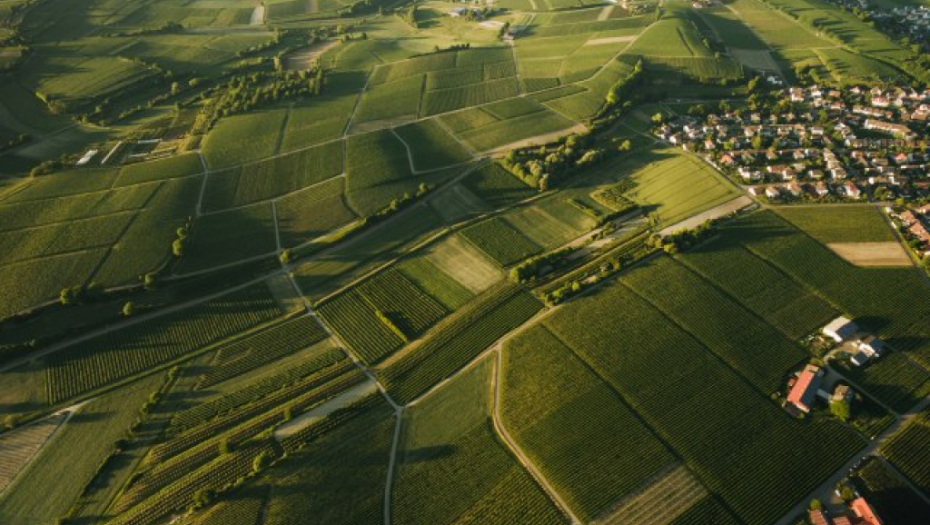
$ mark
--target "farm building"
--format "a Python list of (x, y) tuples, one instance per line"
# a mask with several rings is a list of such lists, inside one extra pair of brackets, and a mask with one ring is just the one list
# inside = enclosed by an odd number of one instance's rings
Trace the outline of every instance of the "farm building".
[(830, 522), (823, 511), (819, 509), (814, 510), (809, 510), (809, 521), (814, 525), (830, 525)]
[(880, 357), (884, 349), (884, 343), (879, 339), (872, 335), (868, 335), (857, 343), (858, 348), (863, 352), (867, 353), (871, 357)]
[(805, 413), (809, 413), (823, 379), (824, 372), (821, 368), (814, 365), (807, 365), (798, 378), (788, 395), (788, 403), (799, 410)]
[(860, 518), (865, 525), (883, 525), (883, 522), (869, 503), (863, 498), (861, 497), (854, 500), (850, 505), (851, 508), (856, 515), (856, 516)]
[(837, 343), (841, 343), (854, 337), (858, 330), (858, 326), (849, 319), (841, 316), (833, 320), (822, 329), (823, 334), (835, 340)]
[(866, 352), (860, 351), (851, 356), (850, 360), (854, 365), (858, 366), (862, 366), (869, 361), (870, 357)]

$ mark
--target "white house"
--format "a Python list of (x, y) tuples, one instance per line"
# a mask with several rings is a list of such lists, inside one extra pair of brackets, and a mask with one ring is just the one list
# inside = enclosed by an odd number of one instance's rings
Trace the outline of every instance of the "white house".
[(859, 329), (858, 326), (849, 319), (842, 316), (833, 320), (822, 329), (823, 334), (833, 339), (838, 343), (848, 340), (855, 336)]

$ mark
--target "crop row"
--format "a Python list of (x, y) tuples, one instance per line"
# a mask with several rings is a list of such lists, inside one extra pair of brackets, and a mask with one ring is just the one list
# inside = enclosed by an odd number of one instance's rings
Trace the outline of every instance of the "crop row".
[(255, 459), (261, 455), (275, 457), (274, 447), (270, 440), (264, 440), (259, 442), (250, 444), (225, 455), (195, 471), (189, 473), (151, 498), (111, 522), (115, 525), (152, 525), (171, 512), (192, 506), (193, 498), (198, 492), (206, 490), (221, 490), (236, 483), (241, 479), (254, 473)]
[(508, 266), (540, 252), (541, 248), (500, 218), (492, 218), (460, 231), (462, 236), (491, 258), (502, 266)]
[(737, 244), (725, 242), (725, 239), (718, 239), (683, 255), (678, 259), (709, 279), (794, 339), (798, 339), (815, 331), (837, 313), (835, 308), (823, 299), (804, 288), (772, 266)]
[(315, 393), (322, 387), (351, 371), (355, 368), (349, 361), (343, 360), (310, 376), (297, 384), (277, 391), (256, 402), (188, 430), (153, 448), (148, 457), (149, 462), (158, 462), (175, 455), (201, 442), (226, 431), (270, 411), (276, 411), (279, 415), (289, 403), (308, 393)]
[[(586, 522), (593, 520), (676, 461), (666, 448), (622, 401), (544, 326), (535, 325), (505, 345), (502, 373), (502, 415), (506, 426), (527, 454), (559, 492), (580, 519)], [(616, 450), (628, 450), (623, 454), (616, 454)]]
[(282, 323), (256, 334), (223, 347), (218, 352), (219, 363), (214, 363), (202, 377), (197, 387), (206, 388), (273, 361), (326, 339), (327, 333), (314, 317), (302, 316)]
[(274, 375), (251, 383), (232, 393), (221, 397), (212, 401), (200, 404), (177, 414), (172, 418), (170, 431), (176, 433), (203, 423), (243, 405), (256, 400), (285, 387), (334, 364), (346, 358), (344, 353), (338, 349), (331, 349), (319, 355), (298, 364), (293, 367), (289, 367)]
[(388, 389), (400, 402), (409, 402), (438, 382), (466, 364), (499, 339), (534, 316), (543, 307), (534, 297), (516, 287), (502, 287), (491, 291), (469, 305), (452, 320), (402, 358), (380, 372)]
[(453, 88), (429, 91), (424, 95), (422, 115), (433, 115), (437, 114), (517, 96), (518, 92), (517, 80), (513, 77), (505, 77), (476, 84), (471, 84)]
[(923, 525), (924, 517), (930, 516), (930, 504), (923, 499), (883, 462), (877, 458), (870, 458), (855, 474), (856, 485), (886, 523), (893, 523), (897, 525)]
[(930, 413), (926, 412), (897, 433), (882, 446), (882, 453), (892, 464), (926, 494), (930, 494), (930, 417)]
[(218, 428), (212, 428), (215, 432), (205, 436), (199, 444), (174, 456), (166, 457), (163, 448), (158, 451), (159, 463), (138, 477), (118, 502), (117, 510), (125, 510), (156, 493), (163, 488), (185, 477), (187, 473), (223, 454), (220, 450), (220, 440), (225, 440), (227, 446), (234, 450), (239, 446), (268, 429), (284, 421), (285, 415), (282, 405), (295, 412), (300, 412), (320, 404), (364, 379), (364, 375), (357, 368), (352, 371), (342, 375), (325, 384), (306, 392), (296, 394), (295, 397), (280, 401), (273, 406), (266, 406), (266, 411), (260, 414), (250, 413), (250, 418), (228, 431)]
[(764, 393), (771, 393), (779, 387), (786, 372), (803, 359), (805, 354), (799, 347), (761, 319), (747, 313), (745, 308), (732, 300), (672, 259), (664, 257), (649, 265), (648, 269), (631, 271), (625, 282), (682, 327), (695, 336), (708, 348), (747, 378)]
[(65, 352), (57, 352), (51, 358), (48, 366), (49, 402), (56, 403), (115, 381), (122, 379), (183, 356), (196, 349), (227, 338), (249, 328), (268, 321), (281, 314), (281, 308), (264, 284), (260, 283), (189, 308), (139, 323), (78, 344)]

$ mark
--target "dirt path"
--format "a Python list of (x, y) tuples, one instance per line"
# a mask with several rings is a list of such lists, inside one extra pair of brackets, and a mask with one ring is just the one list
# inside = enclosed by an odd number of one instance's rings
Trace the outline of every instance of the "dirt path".
[(616, 6), (612, 4), (604, 7), (599, 14), (596, 21), (605, 21), (609, 19), (611, 14), (615, 7)]
[[(494, 427), (504, 444), (549, 496), (551, 500), (557, 504), (565, 515), (570, 519), (573, 525), (579, 525), (583, 522), (573, 513), (567, 503), (526, 455), (511, 436), (504, 425), (500, 415), (501, 397), (502, 397), (500, 376), (502, 372), (502, 358), (503, 354), (500, 343), (496, 348), (497, 358), (493, 376), (494, 388), (494, 402), (492, 417)], [(515, 334), (519, 332), (511, 332)]]
[(252, 12), (249, 25), (253, 26), (265, 24), (265, 15), (266, 9), (264, 3), (262, 3), (254, 8)]
[(313, 46), (302, 49), (285, 56), (283, 60), (285, 69), (299, 71), (311, 69), (316, 59), (320, 56), (339, 44), (340, 40), (329, 40), (317, 46)]
[(734, 199), (674, 224), (658, 232), (664, 236), (683, 230), (693, 229), (708, 221), (724, 216), (742, 209), (751, 205), (756, 201), (744, 195)]
[(587, 127), (583, 124), (579, 123), (572, 127), (553, 132), (542, 134), (512, 142), (483, 152), (489, 156), (495, 156), (504, 154), (513, 149), (517, 149), (545, 144), (572, 133), (583, 133), (587, 131)]
[(289, 421), (277, 427), (274, 432), (274, 437), (277, 441), (281, 442), (308, 427), (328, 416), (334, 412), (347, 407), (369, 395), (378, 392), (377, 385), (373, 380), (367, 380), (362, 383), (346, 390), (333, 398), (295, 417)]

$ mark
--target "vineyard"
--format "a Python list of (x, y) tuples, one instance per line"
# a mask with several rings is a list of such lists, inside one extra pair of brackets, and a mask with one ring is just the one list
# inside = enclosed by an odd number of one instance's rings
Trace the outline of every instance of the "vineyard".
[[(747, 525), (767, 525), (778, 518), (863, 445), (854, 433), (833, 422), (797, 423), (659, 311), (621, 284), (610, 284), (592, 296), (584, 296), (545, 319), (544, 324), (619, 393), (650, 427), (683, 458), (690, 469), (709, 490), (717, 494)], [(634, 271), (650, 272), (649, 266)], [(623, 319), (623, 323), (607, 322), (613, 319)]]
[(930, 493), (930, 412), (924, 411), (882, 445), (881, 451), (891, 464), (903, 474), (926, 495)]
[(496, 437), (490, 418), (491, 376), (496, 360), (485, 358), (406, 411), (404, 415), (397, 470), (394, 485), (392, 516), (397, 523), (416, 525), (487, 523), (530, 523), (538, 525), (565, 523), (564, 519), (529, 475), (514, 459)]
[(396, 269), (389, 269), (355, 288), (319, 306), (319, 312), (361, 360), (373, 365), (407, 342), (415, 338), (447, 314), (448, 310), (431, 296), (425, 293)]
[(258, 400), (272, 393), (294, 384), (300, 380), (321, 370), (338, 364), (347, 358), (342, 350), (330, 349), (302, 362), (296, 366), (287, 368), (269, 377), (260, 379), (242, 386), (231, 393), (223, 395), (219, 398), (196, 405), (188, 409), (175, 413), (166, 432), (170, 435), (179, 433), (185, 430), (210, 421), (233, 410)]
[(266, 200), (288, 194), (327, 180), (343, 172), (343, 144), (337, 141), (314, 147), (261, 162), (245, 165), (225, 171), (210, 173), (204, 195), (204, 208), (209, 211), (216, 211)]
[(837, 310), (827, 302), (782, 273), (764, 260), (757, 257), (738, 244), (729, 243), (724, 239), (716, 239), (676, 258), (709, 280), (793, 339), (798, 339), (817, 330), (838, 314)]
[(392, 396), (402, 402), (409, 402), (438, 382), (456, 371), (509, 332), (533, 317), (543, 307), (536, 299), (518, 287), (503, 285), (484, 293), (438, 327), (432, 334), (399, 358), (387, 364), (379, 371), (379, 375)]
[(765, 395), (775, 391), (780, 387), (785, 373), (805, 358), (806, 353), (761, 318), (748, 314), (742, 305), (733, 301), (671, 258), (662, 258), (641, 269), (633, 270), (623, 281), (642, 297), (664, 313), (669, 318), (695, 337), (707, 348), (744, 376)]
[(198, 383), (198, 388), (206, 388), (274, 361), (301, 349), (309, 347), (327, 338), (327, 333), (313, 317), (301, 316), (284, 322), (259, 333), (220, 348), (214, 361)]
[(477, 196), (495, 208), (506, 206), (533, 196), (536, 192), (496, 163), (490, 163), (474, 171), (464, 178), (462, 183)]
[(357, 216), (347, 207), (343, 195), (345, 183), (344, 178), (336, 178), (307, 189), (285, 196), (275, 204), (282, 247), (293, 247), (312, 240), (334, 229), (352, 222)]
[(293, 525), (295, 521), (315, 525), (352, 525), (360, 523), (380, 523), (383, 518), (383, 500), (394, 425), (393, 411), (382, 401), (358, 415), (341, 427), (310, 442), (303, 448), (289, 454), (276, 470), (274, 482), (265, 517), (266, 525)]
[(539, 253), (541, 248), (512, 227), (506, 222), (498, 218), (493, 218), (462, 230), (460, 234), (479, 249), (502, 266), (508, 266)]
[(76, 345), (67, 352), (56, 353), (49, 359), (48, 368), (49, 399), (53, 404), (185, 356), (197, 349), (227, 338), (281, 315), (280, 308), (264, 284), (258, 284), (172, 314), (165, 315), (99, 337)]
[(595, 375), (545, 327), (536, 325), (505, 345), (502, 372), (502, 418), (505, 426), (524, 451), (551, 481), (579, 518), (587, 522), (597, 518), (620, 500), (675, 462), (675, 458), (651, 432), (602, 380)]

